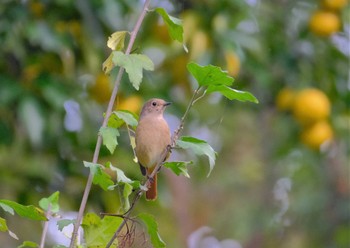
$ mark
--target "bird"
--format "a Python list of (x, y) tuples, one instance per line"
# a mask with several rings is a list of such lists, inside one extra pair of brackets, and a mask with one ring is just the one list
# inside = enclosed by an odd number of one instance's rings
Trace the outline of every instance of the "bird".
[[(164, 160), (164, 161), (159, 161), (167, 148), (171, 142), (171, 137), (168, 124), (163, 116), (164, 111), (171, 103), (160, 99), (154, 98), (147, 101), (143, 106), (141, 111), (138, 125), (135, 132), (135, 144), (136, 142), (135, 153), (143, 175), (149, 177), (159, 162), (164, 162), (169, 157), (169, 152)], [(146, 200), (155, 200), (157, 197), (157, 175), (156, 173), (151, 180), (148, 189), (146, 192)]]

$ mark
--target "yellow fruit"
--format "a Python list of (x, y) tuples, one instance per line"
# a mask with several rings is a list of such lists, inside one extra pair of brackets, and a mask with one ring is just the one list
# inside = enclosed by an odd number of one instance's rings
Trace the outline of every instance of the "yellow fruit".
[(195, 32), (196, 29), (197, 31), (200, 22), (200, 18), (198, 14), (195, 12), (190, 10), (186, 10), (182, 15), (181, 18), (183, 21), (184, 39), (185, 43), (190, 40)]
[(112, 91), (110, 83), (109, 77), (103, 73), (100, 73), (97, 77), (94, 85), (89, 89), (90, 93), (95, 100), (100, 103), (105, 103), (109, 101), (111, 94)]
[(194, 60), (198, 58), (206, 52), (209, 47), (209, 45), (210, 41), (208, 36), (207, 33), (201, 30), (197, 30), (193, 35), (191, 42), (190, 51), (190, 58)]
[(117, 105), (117, 109), (120, 110), (127, 110), (134, 113), (139, 113), (141, 109), (142, 104), (142, 100), (140, 96), (134, 95), (131, 96), (125, 99), (120, 101), (121, 102)]
[(293, 109), (293, 113), (295, 117), (300, 123), (305, 124), (309, 124), (313, 122), (325, 119), (330, 115), (330, 102), (327, 96), (321, 91), (317, 89), (313, 88), (307, 88), (297, 93), (294, 100)]
[(293, 105), (294, 101), (295, 95), (296, 94), (294, 90), (286, 87), (279, 91), (276, 98), (276, 105), (279, 111), (286, 111), (291, 109)]
[(240, 70), (240, 60), (238, 56), (235, 52), (231, 51), (229, 51), (225, 53), (225, 57), (227, 70), (229, 75), (234, 77), (237, 76)]
[(301, 135), (301, 140), (303, 143), (311, 148), (315, 149), (319, 149), (322, 144), (327, 141), (331, 141), (333, 138), (333, 130), (329, 123), (326, 121), (319, 121), (308, 127), (304, 130), (303, 131)]
[(340, 30), (341, 22), (339, 16), (332, 12), (328, 11), (321, 10), (314, 13), (311, 18), (309, 24), (311, 31), (317, 35), (324, 36), (329, 36), (336, 32)]
[(348, 4), (348, 0), (323, 0), (323, 4), (326, 8), (334, 10), (339, 10), (343, 8)]

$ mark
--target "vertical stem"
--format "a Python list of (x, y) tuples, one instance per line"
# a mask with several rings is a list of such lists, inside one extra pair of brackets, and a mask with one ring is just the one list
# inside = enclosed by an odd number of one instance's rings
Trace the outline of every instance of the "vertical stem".
[[(85, 209), (88, 197), (91, 189), (93, 179), (93, 175), (90, 171), (86, 185), (81, 203), (76, 221), (75, 222), (71, 240), (69, 248), (75, 247), (75, 245), (79, 228)], [(118, 91), (122, 76), (124, 72), (124, 68), (121, 67), (118, 73), (111, 96), (107, 109), (105, 117), (102, 124), (102, 128), (107, 126), (108, 119), (112, 112), (113, 107)], [(146, 0), (143, 7), (142, 11), (139, 17), (131, 34), (129, 43), (127, 48), (125, 54), (130, 54), (132, 47), (134, 43), (140, 27), (146, 14), (148, 7), (150, 3), (150, 0)], [(94, 153), (92, 163), (97, 163), (99, 156), (100, 149), (102, 144), (102, 138), (99, 134), (98, 136)]]
[(48, 208), (46, 212), (46, 217), (48, 220), (45, 222), (43, 230), (40, 244), (40, 248), (44, 248), (45, 244), (46, 237), (48, 228), (49, 222), (49, 218), (51, 214), (51, 203), (50, 205), (49, 203)]

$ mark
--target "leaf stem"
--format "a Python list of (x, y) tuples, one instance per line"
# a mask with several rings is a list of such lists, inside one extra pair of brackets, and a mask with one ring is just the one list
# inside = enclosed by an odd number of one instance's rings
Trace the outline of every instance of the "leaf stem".
[[(74, 248), (75, 246), (79, 228), (85, 210), (88, 197), (91, 189), (93, 179), (93, 175), (90, 171), (88, 178), (79, 210), (78, 215), (74, 224), (72, 236), (69, 248)], [(106, 127), (109, 118), (112, 112), (113, 107), (118, 91), (122, 76), (124, 72), (124, 68), (120, 67), (114, 86), (109, 103), (107, 109), (102, 125), (102, 127)], [(129, 54), (132, 48), (134, 43), (140, 27), (146, 14), (148, 7), (150, 3), (150, 0), (146, 0), (144, 4), (142, 11), (139, 17), (131, 34), (130, 38), (125, 54)], [(92, 163), (97, 163), (102, 143), (102, 139), (101, 135), (98, 135), (95, 149), (93, 157)]]

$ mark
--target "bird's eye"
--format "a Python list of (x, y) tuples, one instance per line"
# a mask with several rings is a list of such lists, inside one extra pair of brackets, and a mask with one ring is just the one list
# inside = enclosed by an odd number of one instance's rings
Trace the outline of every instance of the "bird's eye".
[(152, 105), (155, 106), (158, 104), (156, 102), (152, 102)]

